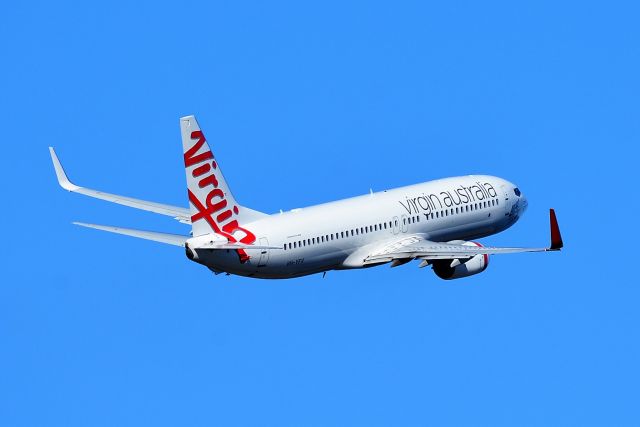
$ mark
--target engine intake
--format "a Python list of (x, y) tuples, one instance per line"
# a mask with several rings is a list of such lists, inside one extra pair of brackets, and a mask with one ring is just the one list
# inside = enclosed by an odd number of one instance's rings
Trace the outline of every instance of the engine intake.
[[(437, 276), (442, 279), (447, 280), (457, 279), (471, 276), (485, 271), (489, 264), (489, 255), (485, 254), (480, 254), (467, 259), (439, 260), (432, 262), (434, 271)], [(474, 242), (465, 242), (461, 245), (468, 246), (473, 246), (482, 247), (481, 244)]]

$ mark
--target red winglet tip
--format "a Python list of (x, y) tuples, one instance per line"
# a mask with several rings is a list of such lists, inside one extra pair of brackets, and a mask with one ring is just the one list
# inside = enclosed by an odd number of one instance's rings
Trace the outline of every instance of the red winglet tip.
[(550, 217), (551, 239), (551, 243), (550, 250), (560, 250), (563, 246), (563, 242), (554, 209), (550, 209)]

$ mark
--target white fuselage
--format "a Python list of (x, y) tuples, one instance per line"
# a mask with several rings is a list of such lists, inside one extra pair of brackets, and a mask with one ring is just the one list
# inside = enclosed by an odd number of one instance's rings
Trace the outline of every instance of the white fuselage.
[(477, 175), (442, 179), (271, 215), (242, 226), (256, 235), (256, 245), (278, 247), (280, 249), (247, 250), (250, 260), (241, 264), (235, 250), (198, 250), (198, 262), (214, 271), (267, 279), (292, 278), (337, 269), (364, 268), (364, 260), (372, 251), (405, 235), (419, 235), (427, 240), (444, 242), (448, 241), (477, 239), (503, 231), (515, 223), (527, 207), (527, 202), (512, 183), (494, 176)]

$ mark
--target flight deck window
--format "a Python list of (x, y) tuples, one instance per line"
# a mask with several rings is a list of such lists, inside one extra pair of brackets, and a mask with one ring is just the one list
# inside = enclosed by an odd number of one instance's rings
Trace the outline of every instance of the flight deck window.
[(514, 188), (514, 192), (516, 195), (516, 196), (520, 197), (521, 195), (521, 190), (520, 192), (519, 188)]

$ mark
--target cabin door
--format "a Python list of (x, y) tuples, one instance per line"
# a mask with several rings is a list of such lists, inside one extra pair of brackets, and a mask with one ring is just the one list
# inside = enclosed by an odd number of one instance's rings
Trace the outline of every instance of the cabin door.
[[(258, 268), (267, 266), (269, 258), (269, 250), (267, 249), (261, 249), (260, 251), (260, 255), (258, 263)], [(268, 239), (265, 237), (259, 238), (260, 246), (268, 246)]]

